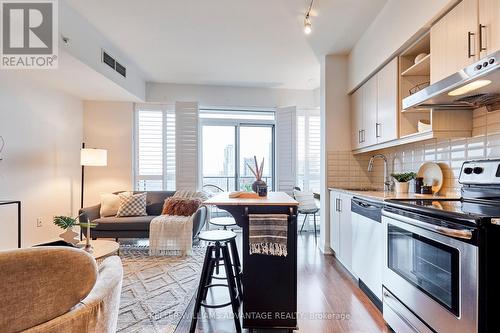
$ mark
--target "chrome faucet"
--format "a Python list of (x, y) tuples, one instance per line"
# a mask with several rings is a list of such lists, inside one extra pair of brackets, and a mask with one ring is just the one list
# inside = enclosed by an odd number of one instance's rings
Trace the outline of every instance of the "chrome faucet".
[(368, 166), (368, 172), (372, 172), (373, 170), (374, 159), (379, 158), (383, 159), (384, 163), (384, 191), (389, 192), (392, 190), (392, 182), (389, 175), (387, 163), (388, 163), (387, 158), (385, 155), (381, 154), (377, 154), (373, 156), (370, 159)]

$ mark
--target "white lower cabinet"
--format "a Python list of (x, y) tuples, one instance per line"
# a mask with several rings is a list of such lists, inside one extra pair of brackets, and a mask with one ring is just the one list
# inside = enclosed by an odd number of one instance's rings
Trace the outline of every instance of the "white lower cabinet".
[(351, 211), (350, 207), (351, 203), (352, 195), (337, 191), (331, 190), (330, 193), (330, 246), (338, 259), (350, 272), (352, 268), (352, 238)]
[(382, 224), (356, 213), (352, 213), (351, 222), (352, 220), (352, 273), (357, 277), (381, 300), (382, 298), (382, 274), (384, 262), (384, 257), (383, 253), (384, 249), (383, 245), (384, 233)]
[(339, 202), (339, 193), (331, 190), (330, 195), (330, 247), (338, 257), (340, 245), (340, 225)]
[(334, 252), (336, 257), (342, 264), (354, 277), (358, 279), (376, 296), (381, 300), (382, 298), (382, 275), (384, 264), (384, 233), (383, 224), (364, 216), (351, 211), (351, 201), (353, 196), (342, 191), (330, 190), (330, 246)]

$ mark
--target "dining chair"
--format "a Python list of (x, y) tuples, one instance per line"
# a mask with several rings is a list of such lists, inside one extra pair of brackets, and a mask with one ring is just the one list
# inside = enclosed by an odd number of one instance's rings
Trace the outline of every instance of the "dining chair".
[(293, 192), (295, 200), (299, 201), (298, 209), (298, 213), (304, 215), (304, 220), (300, 232), (302, 232), (306, 221), (309, 215), (313, 215), (314, 221), (314, 231), (315, 237), (317, 237), (316, 214), (321, 210), (317, 207), (314, 195), (314, 193), (310, 192), (301, 191), (299, 187), (295, 187)]

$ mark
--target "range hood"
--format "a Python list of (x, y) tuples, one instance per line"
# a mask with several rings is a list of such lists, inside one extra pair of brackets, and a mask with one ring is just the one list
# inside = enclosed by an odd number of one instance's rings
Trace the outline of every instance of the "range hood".
[(419, 109), (475, 109), (484, 106), (500, 103), (500, 50), (484, 58), (452, 75), (433, 84), (407, 97), (402, 100), (402, 106), (404, 110)]

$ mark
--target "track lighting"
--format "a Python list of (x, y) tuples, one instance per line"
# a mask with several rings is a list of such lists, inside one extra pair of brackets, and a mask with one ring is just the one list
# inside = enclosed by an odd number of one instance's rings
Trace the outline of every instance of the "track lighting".
[(310, 17), (310, 13), (313, 5), (314, 0), (311, 0), (311, 1), (307, 10), (305, 14), (304, 23), (304, 33), (308, 35), (309, 34), (312, 32), (312, 25)]

